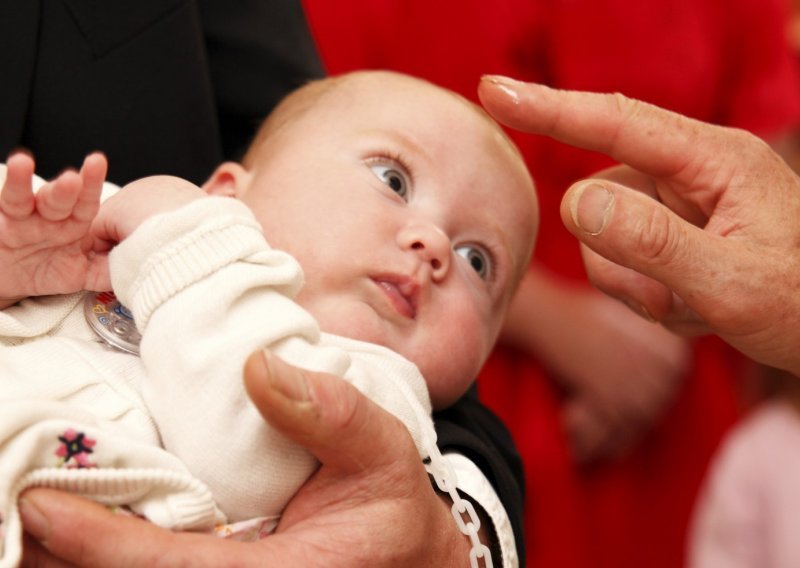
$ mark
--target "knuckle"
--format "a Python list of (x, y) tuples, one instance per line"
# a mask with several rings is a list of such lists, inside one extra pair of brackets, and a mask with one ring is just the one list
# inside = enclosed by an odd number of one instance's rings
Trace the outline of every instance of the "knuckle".
[(331, 426), (339, 430), (348, 431), (352, 428), (358, 428), (361, 422), (364, 421), (367, 411), (365, 399), (357, 395), (356, 389), (344, 381), (336, 381), (330, 383), (329, 402), (329, 407), (326, 411), (331, 421)]
[(623, 120), (623, 124), (628, 124), (637, 120), (645, 111), (650, 105), (640, 100), (631, 98), (619, 92), (616, 92), (610, 95), (612, 101)]
[(729, 128), (724, 128), (727, 139), (727, 143), (732, 150), (729, 154), (736, 159), (739, 164), (744, 157), (745, 162), (756, 166), (759, 171), (763, 169), (765, 164), (775, 164), (781, 160), (771, 146), (764, 140), (743, 129), (727, 127)]
[[(631, 98), (619, 92), (615, 92), (608, 95), (609, 99), (609, 103), (613, 108), (613, 113), (620, 117), (620, 121), (607, 142), (607, 152), (616, 153), (616, 149), (626, 132), (635, 131), (642, 125), (648, 123), (644, 119), (647, 113), (647, 109), (651, 106), (644, 102), (636, 99)], [(656, 134), (652, 129), (648, 129), (648, 133), (651, 137)]]
[(730, 127), (726, 129), (731, 135), (731, 141), (740, 148), (749, 152), (756, 153), (761, 157), (772, 153), (771, 148), (767, 142), (762, 139), (743, 129)]
[(668, 263), (674, 259), (676, 251), (680, 251), (680, 233), (676, 231), (669, 215), (663, 207), (653, 207), (646, 216), (641, 219), (634, 230), (634, 246), (641, 256), (651, 261), (662, 265)]
[(638, 112), (639, 108), (641, 105), (641, 101), (630, 98), (620, 92), (614, 92), (609, 96), (622, 116), (635, 116)]

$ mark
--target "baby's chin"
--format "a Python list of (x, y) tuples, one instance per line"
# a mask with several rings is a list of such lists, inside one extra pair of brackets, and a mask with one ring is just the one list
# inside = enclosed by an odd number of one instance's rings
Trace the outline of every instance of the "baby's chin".
[(429, 394), (434, 410), (439, 410), (449, 407), (466, 393), (477, 377), (485, 358), (476, 353), (474, 349), (467, 348), (457, 353), (445, 346), (443, 349), (425, 349), (424, 353), (404, 355), (410, 360), (415, 360), (422, 373), (428, 387)]
[(324, 332), (386, 347), (416, 364), (426, 381), (434, 409), (441, 409), (450, 406), (470, 388), (488, 355), (482, 345), (470, 345), (462, 341), (446, 345), (440, 341), (426, 340), (403, 333), (402, 329), (381, 317), (367, 304), (359, 302), (342, 302), (306, 306), (315, 318)]
[[(428, 388), (432, 406), (434, 410), (441, 410), (450, 407), (467, 392), (477, 377), (477, 370), (470, 372), (465, 372), (463, 376), (459, 376), (451, 380), (440, 378), (438, 382), (427, 380)], [(470, 377), (468, 380), (463, 377)]]
[(372, 309), (363, 304), (357, 304), (346, 309), (318, 309), (311, 312), (324, 332), (382, 346), (402, 354), (402, 346), (397, 341), (393, 340), (387, 323), (376, 315)]

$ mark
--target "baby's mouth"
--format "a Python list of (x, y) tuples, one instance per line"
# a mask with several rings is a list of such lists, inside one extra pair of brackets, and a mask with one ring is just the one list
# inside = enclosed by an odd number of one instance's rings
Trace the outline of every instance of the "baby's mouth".
[(395, 310), (402, 316), (409, 319), (415, 319), (417, 311), (417, 292), (418, 286), (412, 279), (402, 276), (380, 276), (372, 279), (384, 293)]

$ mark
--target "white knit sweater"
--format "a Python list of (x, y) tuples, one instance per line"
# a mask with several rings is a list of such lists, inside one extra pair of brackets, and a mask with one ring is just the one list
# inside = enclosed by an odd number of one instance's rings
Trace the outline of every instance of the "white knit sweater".
[(164, 527), (202, 528), (218, 522), (276, 515), (317, 466), (312, 456), (271, 429), (253, 406), (243, 389), (242, 370), (247, 355), (265, 346), (291, 364), (342, 376), (406, 423), (423, 458), (435, 440), (425, 382), (413, 364), (383, 347), (321, 333), (315, 320), (291, 299), (302, 285), (301, 267), (288, 255), (270, 248), (250, 210), (235, 199), (209, 197), (149, 220), (113, 251), (110, 260), (114, 292), (133, 313), (142, 337), (140, 358), (102, 344), (84, 320), (82, 294), (29, 299), (0, 313), (0, 529), (5, 531), (2, 565), (12, 565), (19, 559), (19, 526), (15, 496), (27, 485), (47, 485), (70, 489), (108, 503), (125, 503)]

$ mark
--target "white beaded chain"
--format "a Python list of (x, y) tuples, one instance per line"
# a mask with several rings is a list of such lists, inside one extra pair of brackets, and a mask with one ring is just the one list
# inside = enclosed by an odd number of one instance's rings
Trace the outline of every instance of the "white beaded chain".
[[(472, 546), (470, 552), (470, 562), (471, 568), (481, 568), (480, 560), (484, 560), (483, 567), (488, 568), (494, 568), (490, 549), (479, 540), (478, 532), (481, 527), (481, 522), (472, 503), (468, 500), (461, 497), (457, 490), (457, 475), (451, 464), (443, 459), (436, 445), (425, 440), (430, 461), (428, 468), (439, 490), (449, 494), (453, 502), (451, 512), (460, 531), (469, 538)], [(468, 517), (465, 523), (464, 514)]]

